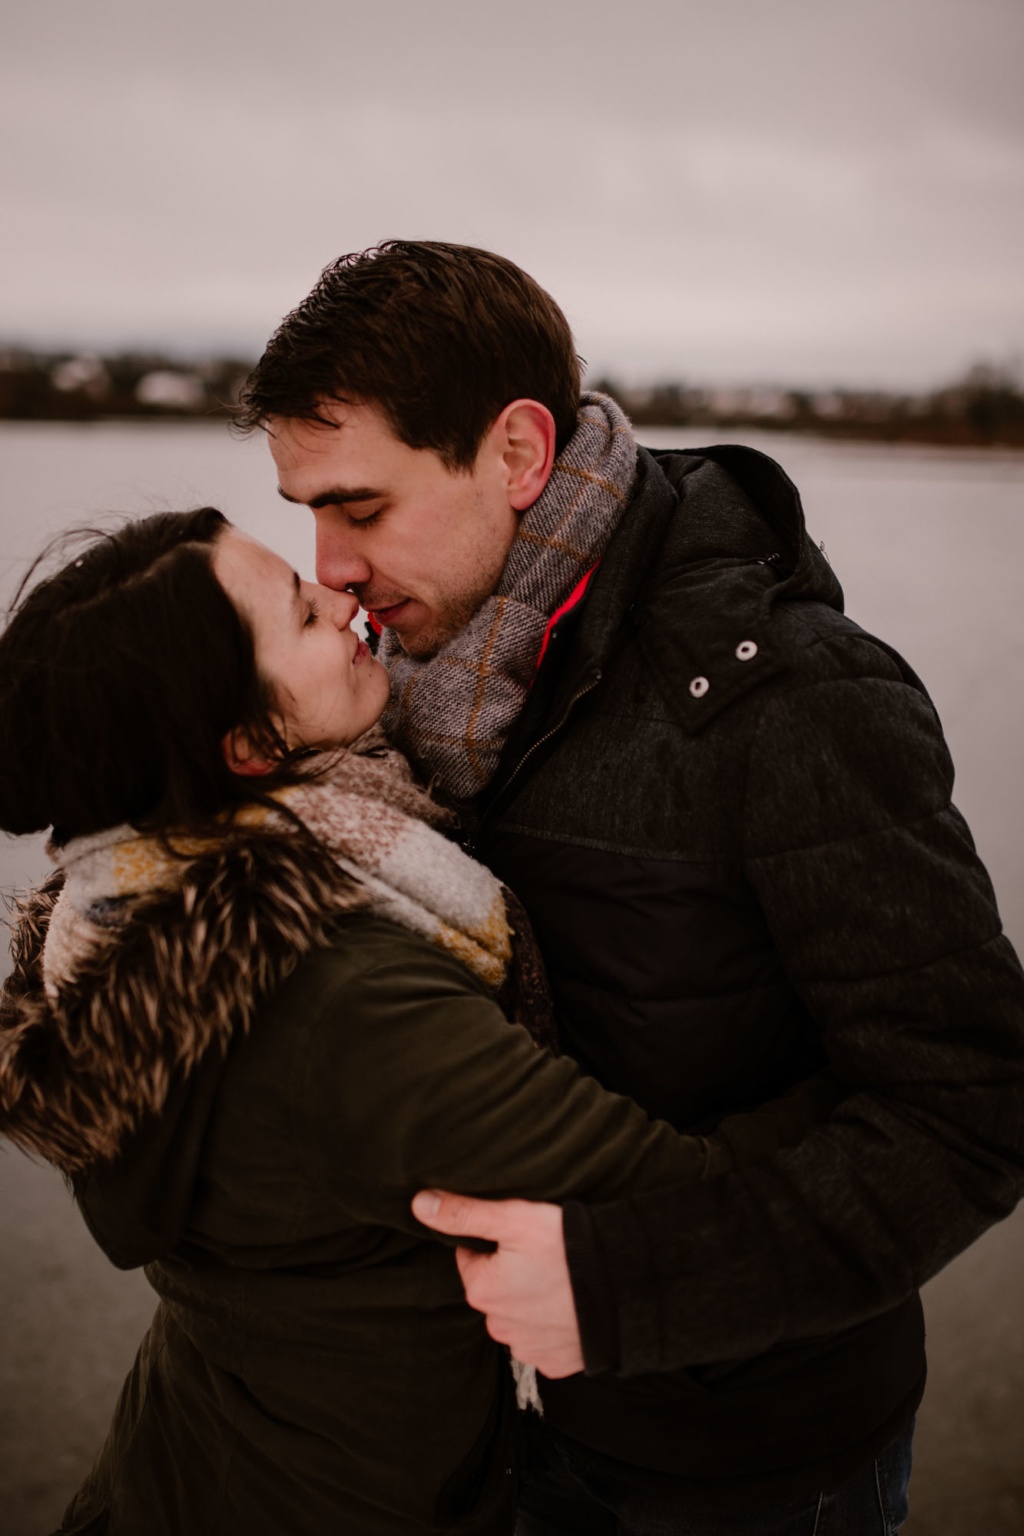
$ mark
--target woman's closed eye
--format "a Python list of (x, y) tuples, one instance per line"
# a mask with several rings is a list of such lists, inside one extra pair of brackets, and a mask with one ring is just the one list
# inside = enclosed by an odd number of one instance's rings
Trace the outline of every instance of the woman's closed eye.
[(318, 602), (313, 598), (307, 598), (306, 603), (307, 613), (303, 623), (304, 628), (310, 627), (316, 623), (321, 611)]

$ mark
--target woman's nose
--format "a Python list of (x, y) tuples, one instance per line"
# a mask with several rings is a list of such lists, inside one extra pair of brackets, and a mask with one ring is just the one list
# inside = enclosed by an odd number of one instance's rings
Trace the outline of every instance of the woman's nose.
[(346, 629), (350, 627), (359, 610), (359, 603), (354, 594), (344, 591), (340, 592), (327, 588), (320, 588), (324, 600), (329, 601), (331, 606), (328, 610), (333, 621), (339, 629)]

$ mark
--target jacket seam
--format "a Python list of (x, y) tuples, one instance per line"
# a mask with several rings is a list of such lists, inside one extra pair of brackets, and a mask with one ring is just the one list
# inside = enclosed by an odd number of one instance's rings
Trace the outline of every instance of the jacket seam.
[(744, 866), (770, 861), (819, 849), (825, 849), (842, 844), (852, 844), (866, 839), (895, 831), (906, 831), (920, 826), (926, 822), (939, 819), (955, 808), (951, 800), (947, 800), (937, 808), (906, 820), (893, 820), (872, 828), (857, 832), (851, 832), (822, 840), (792, 845), (769, 852), (759, 853), (747, 852), (741, 857)]
[(563, 847), (578, 847), (628, 857), (669, 864), (687, 863), (696, 868), (725, 868), (740, 864), (741, 860), (707, 859), (695, 859), (685, 851), (677, 853), (653, 852), (650, 848), (612, 843), (607, 840), (587, 838), (531, 827), (524, 824), (498, 820), (489, 831), (494, 834), (509, 833), (555, 843)]
[(220, 1496), (212, 1512), (210, 1522), (206, 1527), (206, 1536), (215, 1536), (215, 1530), (216, 1524), (225, 1506), (228, 1496), (231, 1471), (237, 1452), (240, 1436), (238, 1425), (238, 1412), (237, 1407), (231, 1420), (230, 1429), (232, 1437), (230, 1450), (225, 1464), (221, 1482)]
[[(937, 719), (934, 704), (926, 692), (901, 676), (886, 676), (876, 669), (865, 668), (849, 671), (834, 677), (817, 677), (795, 680), (781, 685), (777, 690), (780, 697), (800, 694), (810, 690), (840, 687), (848, 685), (875, 684), (905, 690), (926, 705)], [(844, 650), (857, 636), (844, 635), (823, 637), (815, 641), (815, 645), (829, 646), (838, 650)], [(762, 727), (758, 721), (757, 732)], [(863, 636), (870, 641), (870, 636)]]
[(778, 985), (778, 978), (773, 976), (761, 982), (751, 981), (715, 992), (681, 994), (677, 991), (664, 993), (638, 993), (635, 987), (616, 986), (610, 980), (590, 981), (563, 967), (559, 971), (560, 981), (620, 998), (641, 998), (645, 1004), (656, 1004), (664, 1002), (675, 1004), (688, 1003), (707, 1005), (732, 999), (749, 997), (752, 992), (770, 989)]
[[(240, 1409), (237, 1399), (230, 1421), (230, 1433), (232, 1437), (221, 1480), (220, 1497), (211, 1515), (210, 1521), (206, 1529), (206, 1536), (215, 1536), (215, 1526), (227, 1502), (231, 1471), (238, 1449), (240, 1434), (238, 1423)], [(230, 1373), (244, 1383), (245, 1357), (252, 1339), (252, 1331), (248, 1323), (249, 1304), (246, 1294), (251, 1279), (247, 1274), (243, 1279), (242, 1289), (243, 1301), (242, 1306), (243, 1334), (236, 1372)]]
[[(763, 700), (757, 721), (752, 732), (745, 759), (742, 793), (742, 860), (744, 864), (788, 856), (793, 853), (851, 842), (892, 830), (905, 830), (946, 814), (953, 809), (952, 800), (948, 795), (940, 805), (906, 821), (889, 821), (884, 826), (838, 835), (834, 838), (789, 845), (771, 852), (757, 853), (748, 850), (748, 827), (750, 812), (750, 779), (753, 759), (765, 728), (770, 703)], [(904, 680), (883, 678), (870, 673), (859, 676), (833, 679), (818, 679), (790, 686), (785, 689), (785, 696), (790, 697), (817, 688), (830, 688), (844, 684), (856, 684), (869, 681), (905, 689), (926, 703), (938, 722), (929, 698)]]
[(122, 1471), (127, 1462), (149, 1404), (151, 1378), (156, 1370), (159, 1361), (166, 1351), (167, 1345), (164, 1339), (153, 1357), (146, 1375), (142, 1401), (133, 1422), (123, 1450), (111, 1472), (108, 1495), (103, 1501), (101, 1507), (110, 1510), (113, 1503), (113, 1496)]
[[(1006, 938), (1001, 924), (987, 937), (953, 949), (945, 948), (937, 957), (873, 973), (869, 975), (860, 975), (855, 979), (860, 983), (883, 981), (888, 978), (925, 971), (968, 954), (984, 950)], [(816, 982), (830, 982), (836, 979), (830, 973), (819, 974), (801, 973), (801, 987), (812, 985)]]

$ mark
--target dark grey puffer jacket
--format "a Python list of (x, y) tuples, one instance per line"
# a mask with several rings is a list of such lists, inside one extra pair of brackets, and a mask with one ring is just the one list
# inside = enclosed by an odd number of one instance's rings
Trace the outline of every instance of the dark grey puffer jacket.
[(798, 1148), (703, 1187), (567, 1209), (567, 1239), (589, 1374), (542, 1388), (550, 1424), (644, 1472), (702, 1488), (810, 1491), (863, 1465), (908, 1422), (923, 1389), (923, 1333), (917, 1287), (1014, 1206), (1024, 1187), (1024, 977), (1001, 928), (991, 885), (950, 797), (953, 775), (939, 723), (921, 683), (894, 651), (843, 617), (840, 585), (806, 534), (797, 492), (776, 464), (747, 448), (642, 456), (632, 503), (581, 605), (560, 622), (479, 819), (477, 851), (524, 900), (546, 954), (566, 1046), (597, 1078), (678, 1125), (711, 1124), (725, 1112), (763, 1100), (826, 1059), (853, 1094)]

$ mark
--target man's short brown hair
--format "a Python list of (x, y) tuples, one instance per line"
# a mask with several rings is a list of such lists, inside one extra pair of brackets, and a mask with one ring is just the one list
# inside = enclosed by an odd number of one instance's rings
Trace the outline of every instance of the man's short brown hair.
[(329, 265), (308, 297), (283, 320), (242, 390), (237, 424), (250, 431), (275, 416), (323, 422), (322, 402), (335, 400), (373, 404), (381, 410), (399, 438), (410, 447), (433, 449), (451, 471), (471, 467), (487, 429), (510, 401), (520, 398), (535, 399), (552, 410), (560, 449), (575, 430), (581, 383), (580, 363), (567, 320), (552, 298), (512, 261), (478, 248), (432, 242), (388, 241), (365, 251), (346, 255)]

